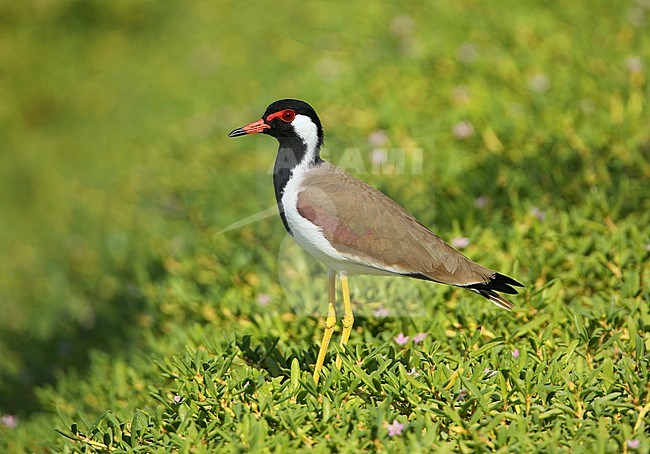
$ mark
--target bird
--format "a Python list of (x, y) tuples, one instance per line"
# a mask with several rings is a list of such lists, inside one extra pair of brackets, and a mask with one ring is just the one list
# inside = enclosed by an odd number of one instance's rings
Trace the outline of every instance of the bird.
[[(285, 229), (302, 248), (328, 268), (328, 306), (323, 335), (313, 374), (314, 382), (318, 382), (330, 341), (336, 325), (336, 277), (340, 278), (344, 309), (340, 342), (341, 348), (347, 344), (354, 324), (354, 316), (350, 298), (348, 276), (360, 275), (383, 275), (408, 277), (467, 289), (477, 293), (502, 309), (511, 310), (515, 306), (498, 293), (517, 294), (515, 287), (524, 287), (521, 283), (505, 275), (472, 261), (444, 241), (388, 196), (366, 183), (321, 158), (320, 151), (324, 142), (323, 126), (315, 110), (306, 102), (295, 99), (281, 99), (270, 104), (260, 119), (230, 132), (228, 137), (237, 137), (260, 133), (274, 137), (280, 143), (273, 169), (273, 184), (280, 217)], [(341, 358), (338, 354), (335, 366), (341, 368)]]

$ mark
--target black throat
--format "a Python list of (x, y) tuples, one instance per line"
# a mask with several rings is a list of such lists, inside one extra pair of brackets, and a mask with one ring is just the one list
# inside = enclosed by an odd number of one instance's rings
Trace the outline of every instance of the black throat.
[(292, 233), (288, 225), (282, 200), (286, 186), (291, 178), (294, 168), (306, 160), (310, 160), (309, 167), (314, 166), (323, 162), (319, 155), (321, 140), (318, 144), (313, 156), (308, 156), (308, 152), (307, 145), (297, 136), (289, 137), (277, 137), (280, 144), (274, 167), (273, 178), (275, 194), (281, 219), (285, 228), (290, 235)]

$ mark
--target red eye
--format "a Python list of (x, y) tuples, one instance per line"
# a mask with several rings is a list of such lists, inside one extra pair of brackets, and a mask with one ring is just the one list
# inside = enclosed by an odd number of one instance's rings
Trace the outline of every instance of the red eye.
[(293, 121), (296, 115), (295, 111), (291, 110), (292, 109), (287, 109), (282, 112), (280, 119), (285, 122), (289, 122)]
[(295, 111), (290, 109), (286, 109), (271, 114), (266, 117), (266, 121), (269, 122), (277, 118), (279, 118), (284, 122), (290, 122), (294, 120), (296, 115)]

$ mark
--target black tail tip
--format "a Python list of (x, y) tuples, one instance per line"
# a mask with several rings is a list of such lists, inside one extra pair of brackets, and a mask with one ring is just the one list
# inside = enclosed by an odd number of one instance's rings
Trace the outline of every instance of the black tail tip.
[(500, 273), (495, 273), (490, 279), (487, 283), (483, 284), (484, 288), (499, 292), (511, 294), (516, 294), (519, 292), (513, 287), (524, 287), (524, 285), (517, 281), (507, 276)]
[(498, 292), (509, 294), (516, 294), (519, 292), (513, 287), (524, 287), (524, 285), (513, 279), (500, 273), (495, 273), (488, 282), (470, 285), (468, 288), (473, 290), (492, 302), (498, 306), (507, 310), (512, 310), (515, 306), (510, 302), (495, 292)]

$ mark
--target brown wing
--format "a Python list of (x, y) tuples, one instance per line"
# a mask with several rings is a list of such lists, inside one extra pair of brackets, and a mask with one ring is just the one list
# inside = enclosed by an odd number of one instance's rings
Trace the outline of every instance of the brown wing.
[(304, 179), (298, 198), (297, 208), (300, 214), (321, 228), (325, 237), (340, 252), (384, 270), (423, 277), (446, 284), (465, 286), (489, 282), (496, 275), (494, 271), (477, 264), (457, 251), (420, 223), (400, 206), (379, 191), (329, 163), (323, 163), (308, 172)]

